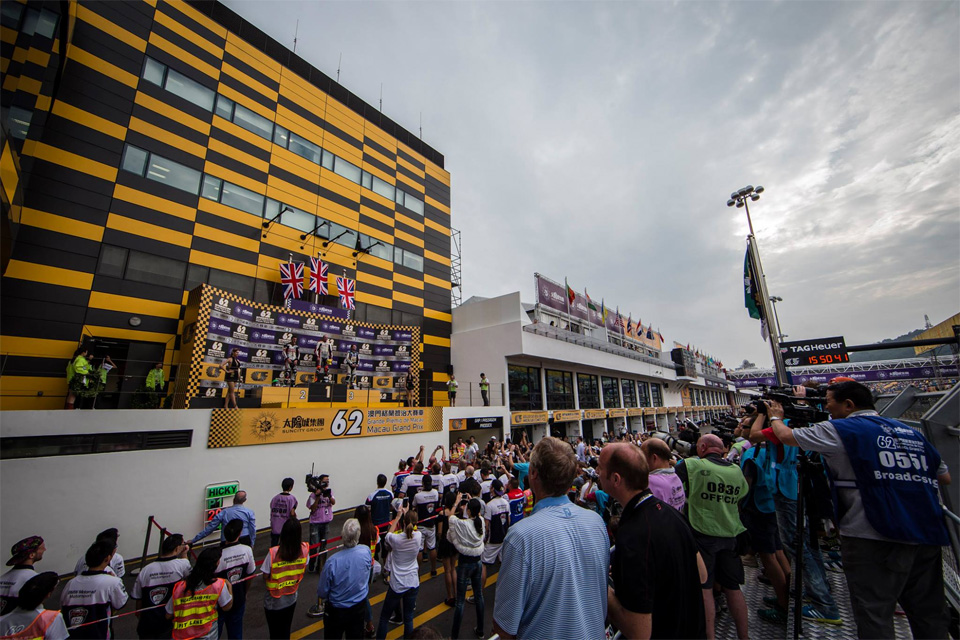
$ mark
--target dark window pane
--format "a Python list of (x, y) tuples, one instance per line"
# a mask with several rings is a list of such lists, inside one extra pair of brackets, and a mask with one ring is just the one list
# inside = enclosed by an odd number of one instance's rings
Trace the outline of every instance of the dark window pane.
[(262, 216), (264, 208), (264, 196), (234, 184), (226, 182), (224, 182), (222, 188), (220, 202), (224, 204), (258, 216)]
[(618, 385), (618, 379), (604, 376), (602, 378), (602, 386), (604, 405), (607, 408), (620, 408), (620, 403)]
[(121, 168), (124, 170), (143, 177), (149, 153), (131, 145), (125, 145)]
[(217, 287), (246, 298), (252, 298), (254, 291), (254, 278), (216, 269), (211, 269), (208, 281), (211, 286)]
[(194, 194), (198, 194), (201, 178), (201, 172), (155, 154), (151, 154), (146, 177), (184, 191)]
[(165, 88), (172, 93), (183, 98), (196, 105), (208, 111), (214, 110), (214, 103), (217, 94), (210, 89), (179, 73), (172, 69), (168, 69), (166, 79)]
[(366, 311), (366, 322), (381, 324), (390, 324), (392, 320), (391, 310), (377, 306), (368, 304)]
[(197, 265), (189, 265), (186, 278), (185, 290), (190, 291), (199, 286), (207, 282), (210, 270), (208, 267)]
[(131, 251), (128, 260), (125, 278), (129, 280), (175, 288), (182, 289), (187, 266), (184, 262), (164, 257), (139, 252)]
[(600, 408), (599, 391), (597, 377), (592, 375), (582, 374), (577, 374), (579, 405), (581, 409), (590, 408)]
[(538, 410), (543, 408), (540, 383), (540, 369), (535, 367), (529, 367), (511, 364), (508, 368), (508, 385), (511, 410)]
[(127, 249), (108, 245), (102, 245), (97, 272), (99, 274), (120, 278), (122, 278), (127, 257)]

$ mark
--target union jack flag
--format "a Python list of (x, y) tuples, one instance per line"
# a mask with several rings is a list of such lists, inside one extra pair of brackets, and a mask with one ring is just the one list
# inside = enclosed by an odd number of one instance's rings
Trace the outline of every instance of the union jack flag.
[(303, 263), (294, 263), (280, 263), (281, 283), (284, 288), (283, 294), (285, 299), (297, 298), (301, 298), (303, 291), (303, 275), (304, 267)]
[(309, 286), (309, 290), (320, 295), (328, 295), (328, 264), (324, 262), (318, 257), (311, 257), (311, 273)]
[(356, 282), (343, 276), (337, 276), (336, 281), (341, 306), (346, 309), (355, 309), (355, 304)]

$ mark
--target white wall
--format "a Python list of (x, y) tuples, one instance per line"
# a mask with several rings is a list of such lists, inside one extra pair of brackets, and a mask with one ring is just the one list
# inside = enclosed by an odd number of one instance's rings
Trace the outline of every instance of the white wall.
[[(329, 473), (338, 509), (359, 505), (376, 486), (377, 473), (393, 474), (399, 459), (416, 454), (422, 443), (428, 456), (438, 444), (448, 444), (448, 415), (444, 410), (443, 431), (437, 432), (213, 449), (206, 449), (210, 410), (123, 411), (14, 411), (2, 413), (2, 436), (53, 435), (154, 430), (194, 429), (191, 448), (0, 460), (0, 551), (6, 552), (15, 542), (30, 535), (43, 535), (48, 549), (41, 568), (68, 574), (100, 530), (116, 526), (120, 531), (120, 551), (125, 558), (140, 557), (148, 515), (155, 515), (158, 522), (170, 530), (191, 537), (203, 528), (204, 486), (236, 479), (249, 496), (247, 505), (256, 512), (258, 529), (269, 526), (269, 500), (280, 491), (280, 481), (287, 476), (295, 478), (294, 492), (301, 504), (298, 515), (305, 517), (306, 490), (303, 480), (313, 462), (317, 473)], [(156, 529), (150, 551), (156, 552)]]
[[(461, 306), (453, 310), (451, 345), (451, 362), (460, 385), (460, 395), (464, 395), (466, 383), (475, 383), (479, 381), (481, 372), (485, 373), (491, 384), (492, 400), (499, 400), (499, 392), (494, 390), (503, 385), (505, 394), (507, 380), (506, 355), (521, 352), (521, 327), (525, 320), (519, 292), (515, 292), (500, 297)], [(474, 401), (479, 403), (479, 394), (475, 393)]]

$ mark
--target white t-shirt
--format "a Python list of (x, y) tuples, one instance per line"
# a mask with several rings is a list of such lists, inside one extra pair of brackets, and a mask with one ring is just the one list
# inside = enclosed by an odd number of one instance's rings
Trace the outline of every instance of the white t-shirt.
[(390, 588), (397, 593), (402, 593), (408, 590), (420, 586), (418, 556), (423, 547), (423, 533), (415, 530), (409, 540), (404, 532), (400, 531), (386, 535), (386, 540), (391, 550), (387, 560), (387, 568), (391, 573)]
[(418, 491), (422, 484), (422, 479), (424, 477), (420, 474), (410, 473), (404, 480), (400, 490), (405, 496), (409, 497), (411, 487), (416, 487)]
[[(27, 611), (19, 608), (0, 618), (0, 636), (8, 637), (20, 632), (32, 623), (44, 610), (43, 605), (33, 610)], [(69, 636), (63, 616), (58, 613), (53, 622), (48, 628), (44, 636), (44, 640), (65, 640)]]
[[(123, 557), (117, 550), (113, 556), (109, 564), (104, 570), (117, 577), (122, 578), (125, 574), (125, 569)], [(81, 557), (78, 561), (75, 567), (75, 572), (77, 575), (89, 569), (84, 557)]]
[(8, 571), (0, 577), (0, 613), (6, 614), (12, 612), (16, 607), (16, 598), (22, 585), (30, 579), (39, 574), (31, 567), (26, 568), (15, 568)]
[(232, 584), (236, 584), (240, 580), (252, 574), (256, 571), (256, 566), (252, 550), (248, 545), (240, 544), (236, 544), (223, 549), (220, 561), (216, 570), (216, 574), (227, 573), (224, 577)]
[(192, 568), (188, 559), (180, 558), (173, 558), (166, 560), (158, 560), (146, 566), (138, 575), (130, 594), (134, 599), (143, 600), (146, 595), (146, 601), (141, 606), (159, 605), (166, 598), (168, 592), (154, 592), (154, 587), (168, 587), (172, 592), (172, 585), (188, 576)]
[(103, 621), (94, 625), (95, 635), (109, 640), (111, 637), (109, 624), (106, 620), (114, 610), (122, 608), (128, 600), (128, 595), (120, 578), (105, 572), (99, 572), (92, 575), (79, 575), (68, 582), (62, 591), (60, 599), (62, 613), (68, 626), (74, 626), (95, 621)]

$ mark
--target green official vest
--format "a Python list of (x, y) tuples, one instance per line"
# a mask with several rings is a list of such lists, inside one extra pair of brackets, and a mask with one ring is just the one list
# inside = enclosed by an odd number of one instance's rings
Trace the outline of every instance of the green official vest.
[(739, 518), (738, 502), (747, 495), (748, 485), (740, 468), (734, 465), (722, 465), (700, 458), (688, 458), (685, 463), (688, 473), (687, 510), (690, 523), (694, 530), (706, 535), (727, 538), (735, 537), (745, 530)]
[(486, 379), (482, 379), (479, 383), (480, 390), (483, 391), (488, 391), (489, 389), (489, 381)]

